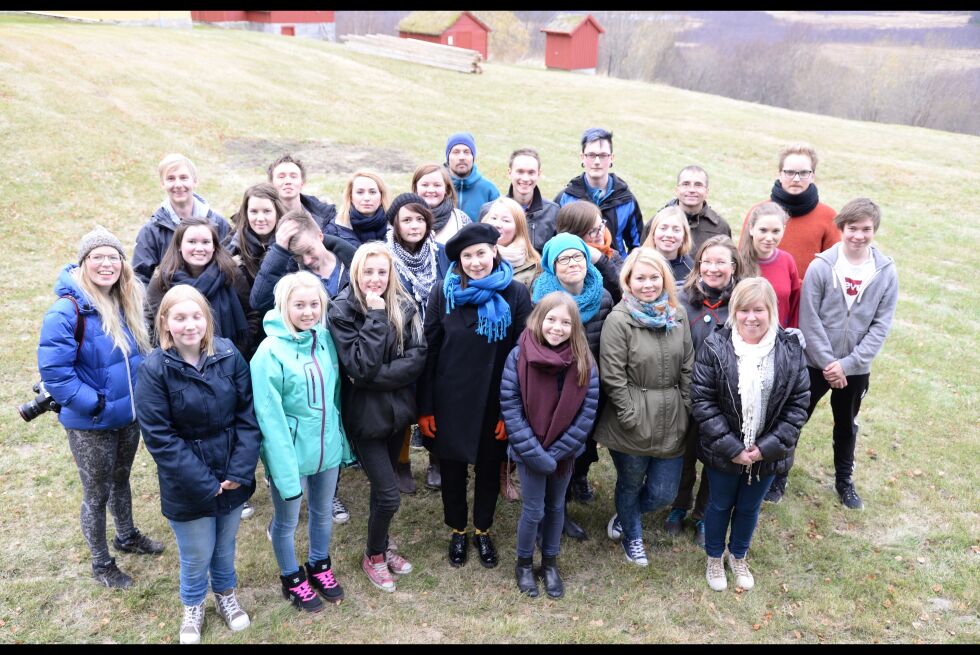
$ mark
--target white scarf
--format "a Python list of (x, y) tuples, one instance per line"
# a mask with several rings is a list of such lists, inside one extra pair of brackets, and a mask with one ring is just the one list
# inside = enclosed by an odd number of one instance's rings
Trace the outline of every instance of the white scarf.
[(742, 428), (743, 442), (747, 449), (753, 446), (764, 417), (761, 412), (762, 402), (763, 363), (774, 347), (776, 336), (776, 326), (774, 322), (767, 333), (758, 344), (747, 344), (734, 328), (732, 332), (732, 340), (738, 364), (738, 390), (740, 395), (743, 420)]
[(527, 247), (523, 239), (519, 239), (515, 238), (509, 246), (504, 246), (498, 242), (497, 249), (501, 256), (509, 262), (515, 270), (524, 264), (527, 260)]

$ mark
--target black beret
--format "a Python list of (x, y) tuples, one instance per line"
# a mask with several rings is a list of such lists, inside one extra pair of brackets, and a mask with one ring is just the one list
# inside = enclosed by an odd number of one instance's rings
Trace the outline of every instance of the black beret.
[(465, 225), (445, 244), (446, 254), (451, 261), (458, 261), (462, 250), (472, 245), (484, 243), (495, 246), (500, 236), (499, 231), (493, 226), (487, 223), (470, 223)]

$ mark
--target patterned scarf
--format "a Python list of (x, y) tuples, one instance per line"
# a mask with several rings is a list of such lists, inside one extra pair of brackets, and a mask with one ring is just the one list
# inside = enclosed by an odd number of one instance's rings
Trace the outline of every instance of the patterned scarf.
[(488, 344), (503, 339), (512, 320), (510, 307), (499, 292), (508, 287), (513, 277), (513, 269), (509, 262), (503, 260), (498, 267), (485, 277), (478, 280), (469, 280), (466, 289), (460, 287), (460, 277), (455, 271), (457, 262), (451, 263), (443, 284), (443, 292), (447, 301), (446, 314), (450, 313), (457, 305), (477, 305), (478, 321), (476, 333), (487, 337)]
[(622, 299), (633, 318), (646, 328), (662, 328), (668, 332), (678, 326), (675, 307), (671, 307), (668, 302), (668, 294), (666, 289), (658, 299), (650, 303), (641, 301), (629, 292), (624, 293)]
[(424, 309), (431, 289), (437, 276), (437, 252), (438, 248), (434, 235), (434, 231), (431, 231), (416, 253), (410, 253), (395, 239), (393, 229), (389, 227), (385, 239), (387, 245), (394, 256), (396, 272), (410, 283), (412, 294), (416, 302)]
[(602, 277), (596, 268), (589, 261), (582, 291), (580, 295), (573, 295), (564, 288), (556, 275), (545, 269), (534, 282), (532, 289), (532, 301), (536, 304), (547, 294), (556, 291), (562, 291), (572, 296), (575, 300), (580, 312), (582, 323), (586, 324), (598, 313), (601, 304), (603, 288)]

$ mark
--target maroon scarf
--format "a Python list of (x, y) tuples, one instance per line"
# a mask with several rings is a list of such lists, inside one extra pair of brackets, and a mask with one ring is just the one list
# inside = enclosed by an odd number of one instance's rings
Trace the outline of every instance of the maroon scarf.
[[(520, 352), (517, 367), (524, 411), (530, 426), (545, 450), (570, 426), (583, 403), (587, 393), (588, 385), (580, 386), (577, 380), (577, 363), (568, 340), (556, 348), (538, 343), (528, 328), (519, 337)], [(562, 371), (566, 374), (560, 395), (558, 391), (557, 378)]]

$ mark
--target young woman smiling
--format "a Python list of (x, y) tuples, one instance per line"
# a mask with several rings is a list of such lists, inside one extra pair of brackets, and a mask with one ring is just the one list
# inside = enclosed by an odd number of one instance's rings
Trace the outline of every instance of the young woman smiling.
[(648, 237), (643, 246), (648, 247), (653, 247), (670, 263), (676, 284), (681, 285), (694, 267), (694, 261), (688, 254), (692, 248), (692, 237), (686, 214), (679, 206), (673, 205), (660, 210), (652, 219)]
[(406, 431), (417, 417), (414, 384), (425, 364), (426, 345), (418, 309), (394, 273), (393, 257), (382, 242), (371, 242), (359, 247), (353, 259), (350, 285), (331, 301), (328, 312), (330, 329), (342, 367), (342, 412), (346, 433), (370, 482), (370, 511), (366, 546), (362, 567), (372, 584), (384, 591), (395, 592), (395, 575), (404, 575), (412, 570), (411, 564), (397, 553), (389, 540), (388, 529), (400, 503), (396, 470)]
[(444, 244), (465, 225), (472, 222), (471, 218), (456, 206), (456, 193), (446, 168), (440, 164), (430, 163), (421, 165), (415, 170), (412, 180), (412, 191), (422, 197), (433, 214), (434, 220), (432, 228), (437, 242)]
[(494, 226), (501, 234), (497, 247), (499, 254), (510, 263), (514, 270), (514, 279), (522, 283), (530, 292), (532, 283), (541, 272), (541, 257), (532, 245), (525, 213), (517, 202), (507, 197), (501, 197), (493, 201), (480, 221)]
[(777, 296), (779, 321), (781, 328), (798, 328), (801, 290), (802, 285), (795, 261), (790, 254), (778, 248), (783, 237), (789, 216), (779, 205), (773, 202), (766, 202), (758, 205), (750, 211), (745, 225), (748, 232), (748, 238), (742, 239), (739, 248), (744, 268), (743, 277), (751, 277), (759, 275), (766, 278), (772, 285)]
[(366, 242), (385, 239), (388, 226), (386, 218), (386, 210), (388, 203), (388, 194), (386, 186), (379, 174), (368, 170), (359, 170), (352, 175), (345, 186), (340, 204), (335, 218), (324, 227), (323, 233), (341, 238), (355, 248)]
[(240, 352), (248, 351), (250, 342), (249, 321), (258, 322), (249, 305), (247, 282), (232, 258), (221, 245), (214, 227), (204, 219), (189, 218), (183, 220), (176, 230), (173, 239), (147, 289), (147, 318), (151, 325), (156, 325), (155, 318), (163, 296), (172, 286), (186, 283), (200, 291), (208, 301), (214, 318), (215, 334), (230, 339)]

